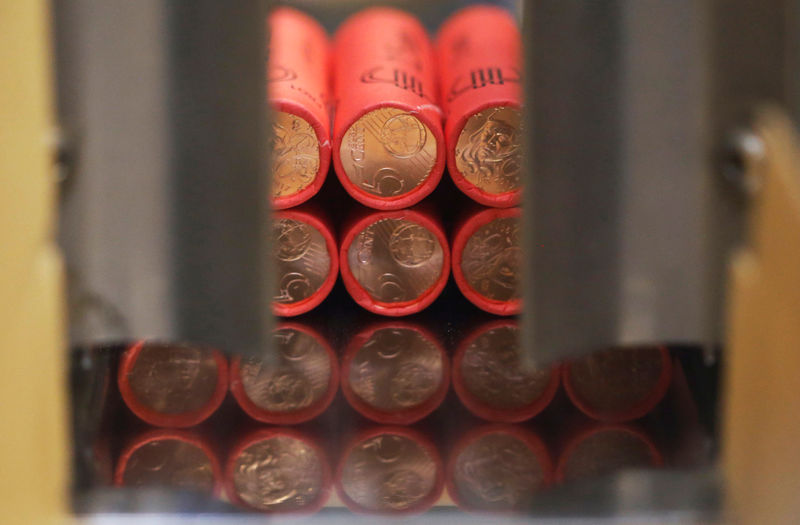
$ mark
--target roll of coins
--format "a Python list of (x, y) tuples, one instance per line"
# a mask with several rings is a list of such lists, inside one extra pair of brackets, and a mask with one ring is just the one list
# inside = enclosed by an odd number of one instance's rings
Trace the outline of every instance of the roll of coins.
[(155, 487), (193, 491), (216, 496), (221, 485), (221, 471), (218, 460), (209, 443), (199, 434), (187, 431), (166, 429), (148, 430), (135, 438), (124, 447), (120, 455), (115, 472), (115, 485), (133, 488)]
[(224, 399), (228, 384), (228, 370), (226, 358), (217, 350), (182, 344), (139, 341), (123, 352), (118, 372), (118, 385), (123, 400), (134, 414), (151, 425), (163, 427), (189, 427), (202, 422), (215, 412)]
[(455, 353), (452, 366), (453, 386), (461, 402), (474, 414), (486, 420), (500, 422), (520, 422), (534, 417), (549, 405), (558, 389), (560, 370), (558, 366), (538, 366), (525, 358), (520, 343), (520, 329), (515, 319), (499, 319), (482, 325), (464, 339)]
[(367, 326), (351, 339), (346, 349), (342, 364), (342, 390), (350, 405), (361, 414), (374, 421), (386, 424), (410, 424), (424, 418), (442, 403), (449, 387), (449, 361), (438, 339), (430, 332), (418, 324), (398, 321), (388, 321)]
[(514, 315), (521, 312), (521, 283), (523, 264), (520, 230), (520, 208), (509, 208), (507, 209), (482, 209), (472, 214), (456, 229), (453, 241), (453, 276), (462, 294), (470, 301), (483, 310), (496, 315)]
[(349, 293), (357, 303), (369, 311), (386, 316), (401, 316), (416, 313), (427, 307), (439, 296), (445, 285), (449, 274), (450, 256), (449, 247), (442, 226), (429, 214), (420, 210), (400, 210), (394, 211), (369, 213), (354, 221), (345, 231), (340, 249), (341, 269), (343, 281)]
[(226, 491), (231, 501), (240, 506), (268, 513), (299, 513), (306, 514), (315, 512), (323, 506), (330, 495), (331, 479), (330, 465), (322, 448), (310, 437), (294, 430), (278, 427), (258, 430), (242, 438), (232, 449), (228, 457), (225, 472)]
[(463, 192), (481, 204), (497, 207), (510, 207), (519, 203), (522, 182), (521, 165), (521, 60), (522, 48), (519, 30), (512, 16), (502, 8), (489, 6), (468, 7), (454, 15), (440, 28), (437, 44), (438, 63), (440, 67), (441, 99), (445, 115), (448, 168), (454, 182)]
[(560, 456), (556, 470), (556, 482), (566, 482), (584, 480), (611, 474), (632, 468), (660, 467), (664, 464), (663, 456), (649, 435), (637, 426), (626, 424), (597, 424), (583, 428), (568, 439)]
[(383, 210), (394, 210), (411, 206), (430, 194), (440, 181), (445, 162), (445, 147), (437, 98), (434, 52), (425, 30), (415, 18), (404, 12), (387, 8), (371, 8), (356, 14), (341, 25), (335, 37), (334, 76), (334, 93), (336, 100), (336, 112), (333, 130), (333, 157), (335, 170), (340, 181), (349, 194), (364, 205)]
[(613, 422), (629, 421), (646, 415), (663, 399), (669, 386), (672, 375), (672, 361), (667, 348), (659, 346), (646, 347), (616, 348), (593, 353), (566, 363), (562, 372), (565, 390), (573, 404), (586, 415), (597, 420)]
[(334, 286), (338, 273), (338, 252), (333, 231), (319, 213), (310, 208), (278, 211), (272, 219), (272, 235), (276, 282), (274, 286), (273, 311), (278, 316), (294, 316), (310, 311), (321, 303), (328, 295)]
[(250, 416), (261, 422), (284, 425), (300, 423), (314, 418), (322, 413), (330, 405), (337, 391), (339, 369), (336, 356), (326, 339), (311, 327), (300, 323), (280, 322), (273, 335), (273, 344), (269, 349), (270, 355), (232, 358), (230, 369), (230, 384), (231, 392), (241, 408)]
[(378, 514), (397, 515), (420, 513), (431, 507), (439, 497), (443, 488), (444, 479), (442, 463), (439, 455), (431, 442), (420, 433), (405, 427), (376, 427), (363, 432), (347, 447), (341, 459), (337, 473), (337, 491), (341, 500), (353, 511)]
[(535, 433), (515, 425), (493, 424), (479, 427), (467, 433), (454, 446), (448, 462), (446, 483), (450, 496), (459, 507), (465, 510), (497, 512), (515, 512), (529, 508), (532, 497), (551, 483), (553, 474), (553, 461), (542, 439)]
[(273, 207), (283, 209), (301, 204), (317, 193), (323, 184), (330, 164), (331, 148), (330, 144), (329, 81), (330, 50), (327, 36), (323, 28), (312, 18), (294, 9), (282, 7), (272, 11), (269, 17), (270, 41), (269, 45), (268, 94), (272, 111), (271, 173), (272, 179), (271, 196)]

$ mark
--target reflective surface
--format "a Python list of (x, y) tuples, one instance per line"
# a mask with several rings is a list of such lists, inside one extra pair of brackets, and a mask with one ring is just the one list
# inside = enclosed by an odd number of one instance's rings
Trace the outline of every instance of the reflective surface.
[(495, 219), (479, 227), (468, 239), (462, 253), (461, 268), (470, 287), (485, 298), (498, 301), (507, 301), (521, 298), (520, 282), (522, 277), (523, 261), (522, 250), (520, 242), (520, 219), (516, 217), (505, 217)]
[(319, 170), (320, 156), (318, 139), (312, 127), (305, 119), (289, 113), (278, 111), (273, 116), (272, 149), (271, 153), (272, 169), (272, 197), (283, 197), (292, 195), (302, 190), (312, 184)]
[(331, 259), (324, 237), (316, 228), (304, 222), (288, 218), (280, 218), (273, 221), (273, 244), (275, 251), (277, 280), (274, 301), (283, 304), (292, 304), (308, 298), (318, 291), (327, 278), (330, 271)]

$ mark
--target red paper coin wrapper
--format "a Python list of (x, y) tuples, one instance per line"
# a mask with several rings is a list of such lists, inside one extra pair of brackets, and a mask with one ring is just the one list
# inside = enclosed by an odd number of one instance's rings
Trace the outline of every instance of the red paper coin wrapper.
[(192, 431), (171, 429), (150, 429), (135, 437), (126, 444), (120, 454), (113, 480), (117, 486), (135, 487), (159, 487), (170, 486), (176, 489), (203, 491), (214, 496), (219, 496), (222, 484), (222, 473), (217, 455), (205, 436)]
[(333, 230), (327, 218), (313, 207), (305, 207), (279, 211), (273, 216), (273, 250), (276, 267), (275, 272), (277, 278), (272, 305), (273, 312), (277, 315), (286, 317), (299, 315), (315, 308), (327, 297), (334, 285), (338, 274), (339, 264), (338, 252)]
[(454, 15), (440, 28), (437, 44), (437, 55), (440, 71), (441, 101), (445, 116), (445, 133), (447, 144), (448, 167), (453, 181), (466, 194), (479, 203), (495, 207), (507, 207), (519, 204), (521, 176), (520, 169), (521, 149), (520, 118), (521, 96), (521, 58), (522, 48), (519, 30), (512, 16), (502, 8), (489, 6), (468, 7)]
[(356, 14), (342, 24), (336, 34), (334, 46), (334, 90), (336, 109), (333, 131), (333, 160), (337, 176), (348, 193), (364, 205), (383, 210), (395, 210), (413, 205), (432, 192), (441, 179), (445, 162), (445, 147), (437, 89), (434, 51), (425, 30), (417, 19), (404, 12), (388, 8), (371, 8)]
[(468, 300), (483, 310), (496, 315), (515, 315), (521, 312), (520, 282), (523, 269), (522, 249), (520, 243), (520, 227), (521, 213), (519, 208), (495, 209), (480, 209), (471, 214), (456, 228), (452, 245), (452, 268), (455, 281), (459, 289)]
[(573, 404), (586, 415), (597, 420), (611, 422), (622, 422), (637, 419), (646, 415), (664, 398), (672, 379), (672, 359), (668, 350), (662, 346), (615, 348), (593, 353), (566, 363), (563, 368), (562, 379), (566, 393)]
[[(520, 425), (500, 424), (488, 424), (472, 429), (457, 441), (450, 452), (446, 469), (446, 487), (449, 495), (459, 508), (468, 511), (491, 511), (505, 513), (525, 510), (536, 493), (548, 487), (553, 481), (554, 471), (553, 460), (547, 446), (538, 434)], [(497, 490), (489, 491), (484, 488), (490, 486)]]
[(363, 212), (355, 217), (344, 230), (340, 249), (341, 275), (347, 291), (360, 306), (374, 313), (393, 317), (409, 315), (425, 309), (440, 295), (446, 284), (450, 268), (450, 251), (443, 228), (437, 219), (426, 208), (391, 211)]
[[(375, 426), (358, 433), (348, 444), (341, 455), (335, 478), (336, 489), (339, 497), (351, 511), (359, 513), (398, 516), (418, 514), (423, 513), (436, 503), (444, 489), (444, 469), (441, 457), (435, 446), (425, 435), (409, 427)], [(404, 486), (410, 490), (401, 490)]]
[(127, 348), (121, 358), (118, 373), (118, 384), (122, 399), (134, 414), (147, 423), (161, 427), (189, 427), (199, 424), (215, 412), (224, 399), (228, 384), (228, 370), (226, 358), (217, 350), (181, 344), (167, 344), (141, 340)]
[(269, 17), (270, 49), (268, 76), (268, 95), (273, 114), (272, 180), (273, 184), (272, 203), (277, 210), (302, 204), (317, 193), (323, 184), (330, 164), (331, 148), (330, 141), (329, 86), (330, 48), (325, 30), (311, 17), (291, 8), (281, 7), (272, 11)]
[(583, 480), (610, 474), (628, 468), (655, 468), (664, 465), (664, 456), (648, 433), (638, 425), (624, 424), (593, 423), (576, 427), (572, 434), (566, 437), (556, 468), (555, 479), (559, 483)]
[[(277, 349), (278, 354), (250, 359), (237, 356), (232, 359), (230, 367), (230, 389), (239, 406), (255, 420), (276, 425), (289, 425), (301, 423), (319, 416), (331, 403), (336, 394), (339, 378), (338, 358), (325, 337), (308, 325), (295, 322), (279, 322), (274, 333), (274, 344), (269, 351)], [(319, 388), (319, 394), (306, 403), (309, 388), (313, 393), (316, 381), (325, 382)], [(246, 367), (258, 375), (248, 383), (242, 373)], [(255, 399), (248, 393), (248, 388), (257, 392)], [(305, 360), (307, 368), (303, 367), (301, 360)]]
[[(331, 467), (326, 453), (317, 441), (309, 435), (290, 428), (272, 427), (255, 430), (242, 437), (232, 447), (225, 466), (224, 481), (227, 494), (231, 502), (239, 506), (268, 513), (311, 514), (322, 508), (329, 498), (332, 484)], [(310, 486), (290, 486), (291, 481), (303, 481), (310, 481)], [(306, 491), (311, 487), (315, 494), (309, 495)], [(298, 469), (308, 469), (299, 473)]]
[(451, 370), (453, 387), (461, 403), (476, 416), (493, 422), (514, 423), (528, 420), (543, 411), (552, 401), (558, 389), (560, 380), (560, 365), (550, 365), (540, 368), (527, 361), (520, 343), (520, 329), (517, 319), (497, 319), (481, 325), (464, 338), (455, 353)]
[(396, 320), (373, 323), (360, 331), (349, 341), (342, 361), (341, 378), (342, 391), (349, 404), (365, 417), (382, 424), (406, 425), (421, 420), (441, 405), (449, 388), (449, 360), (438, 338), (420, 324)]
[(509, 13), (502, 8), (489, 6), (467, 7), (449, 18), (440, 29), (437, 44), (437, 54), (441, 86), (441, 101), (445, 116), (445, 135), (447, 142), (447, 165), (454, 182), (464, 193), (485, 206), (506, 207), (519, 204), (521, 179), (520, 166), (521, 152), (520, 113), (522, 90), (521, 82), (522, 44), (516, 23)]

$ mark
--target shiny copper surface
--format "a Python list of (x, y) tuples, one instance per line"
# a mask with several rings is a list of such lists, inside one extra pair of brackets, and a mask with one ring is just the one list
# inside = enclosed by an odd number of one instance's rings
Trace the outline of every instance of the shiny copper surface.
[(416, 117), (399, 108), (385, 107), (366, 113), (350, 126), (345, 133), (340, 148), (342, 166), (349, 179), (356, 187), (370, 194), (382, 197), (394, 197), (404, 195), (420, 185), (428, 176), (435, 163), (437, 146), (436, 140), (429, 128)]
[(402, 511), (410, 509), (432, 493), (435, 487), (437, 468), (434, 460), (423, 447), (413, 440), (405, 436), (386, 433), (362, 441), (350, 450), (343, 466), (341, 484), (346, 495), (362, 508), (370, 511), (383, 512)]
[(502, 409), (516, 409), (529, 405), (542, 395), (550, 380), (551, 372), (550, 368), (538, 369), (530, 366), (522, 361), (519, 329), (515, 327), (505, 326), (491, 329), (478, 336), (465, 351), (461, 364), (464, 386), (474, 397), (493, 408)]
[(312, 296), (324, 283), (330, 270), (331, 260), (324, 237), (318, 230), (309, 224), (292, 219), (282, 218), (273, 221), (273, 234), (276, 263), (277, 282), (274, 300), (278, 303), (294, 303)]
[(276, 330), (273, 338), (277, 355), (263, 358), (253, 357), (243, 358), (240, 365), (240, 373), (243, 387), (248, 397), (260, 408), (273, 412), (293, 412), (310, 406), (319, 400), (327, 391), (331, 377), (331, 366), (329, 354), (314, 337), (301, 331), (289, 328)]
[(574, 361), (569, 368), (572, 389), (588, 407), (599, 412), (624, 412), (633, 408), (642, 402), (655, 389), (663, 371), (663, 363), (661, 351), (656, 347), (641, 347), (637, 348), (615, 349), (595, 353)]
[(521, 135), (520, 131), (521, 115), (518, 109), (500, 106), (485, 109), (472, 115), (467, 121), (459, 136), (455, 149), (456, 168), (467, 180), (487, 193), (498, 194), (521, 189)]
[(389, 412), (412, 408), (425, 402), (437, 391), (443, 379), (443, 366), (441, 353), (435, 345), (416, 330), (405, 328), (384, 328), (376, 331), (356, 354), (350, 364), (349, 377), (350, 386), (357, 396), (376, 409)]
[(434, 234), (420, 224), (404, 219), (380, 219), (360, 232), (353, 241), (348, 250), (348, 261), (350, 269), (358, 283), (377, 301), (388, 303), (404, 302), (416, 299), (433, 286), (442, 274), (444, 258), (443, 248)]
[(649, 444), (639, 435), (623, 429), (610, 428), (593, 433), (580, 441), (570, 452), (563, 466), (563, 477), (565, 481), (572, 481), (582, 479), (587, 479), (608, 474), (629, 468), (641, 468), (655, 465), (655, 457)]
[(147, 487), (160, 486), (178, 489), (199, 491), (209, 493), (213, 490), (214, 482), (214, 473), (212, 469), (211, 462), (205, 452), (198, 446), (181, 440), (166, 438), (149, 442), (136, 449), (128, 459), (123, 476), (123, 484), (128, 487)]
[(545, 484), (545, 474), (539, 460), (533, 451), (520, 439), (510, 434), (502, 432), (494, 432), (482, 436), (466, 446), (456, 459), (453, 479), (460, 500), (469, 507), (484, 510), (505, 510), (519, 508), (536, 492)]
[(483, 296), (491, 300), (506, 301), (520, 298), (520, 281), (523, 264), (521, 247), (519, 217), (505, 217), (495, 219), (477, 229), (468, 239), (462, 252), (461, 267), (464, 275), (470, 287)]
[(145, 343), (126, 378), (137, 401), (152, 411), (164, 414), (177, 414), (191, 412), (201, 409), (209, 402), (216, 389), (218, 377), (218, 368), (211, 350), (173, 344)]
[(313, 448), (299, 439), (287, 436), (275, 436), (255, 443), (247, 448), (236, 458), (233, 473), (233, 482), (236, 493), (247, 505), (260, 510), (288, 512), (301, 510), (313, 503), (319, 498), (323, 487), (323, 471), (320, 458)]
[(294, 194), (309, 186), (314, 180), (319, 170), (320, 159), (318, 139), (312, 126), (303, 118), (286, 112), (276, 111), (273, 116), (272, 150), (271, 154), (272, 170), (272, 197), (282, 197)]

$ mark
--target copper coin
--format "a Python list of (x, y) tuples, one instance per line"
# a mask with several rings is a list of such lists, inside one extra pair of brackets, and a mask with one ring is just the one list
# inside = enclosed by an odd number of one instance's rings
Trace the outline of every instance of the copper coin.
[(275, 252), (277, 282), (274, 301), (283, 304), (295, 303), (310, 297), (324, 284), (330, 270), (331, 260), (324, 237), (317, 229), (306, 223), (293, 219), (281, 218), (273, 221), (273, 245)]
[(331, 379), (331, 367), (330, 358), (324, 347), (312, 336), (298, 330), (288, 328), (276, 330), (274, 337), (276, 355), (262, 358), (254, 357), (243, 358), (240, 365), (240, 375), (245, 392), (252, 402), (261, 409), (273, 412), (294, 412), (313, 405), (326, 393)]
[(638, 348), (612, 349), (595, 353), (574, 361), (569, 368), (570, 380), (573, 390), (587, 406), (596, 411), (618, 413), (633, 409), (650, 395), (656, 387), (663, 372), (663, 364), (662, 353), (658, 347), (640, 347)]
[(537, 456), (521, 439), (504, 432), (495, 432), (482, 436), (465, 447), (455, 460), (454, 483), (461, 500), (470, 507), (485, 510), (504, 510), (522, 507), (536, 491), (542, 488), (545, 480), (545, 474)]
[(521, 186), (521, 135), (520, 131), (521, 115), (518, 109), (500, 106), (486, 109), (472, 115), (467, 121), (459, 136), (455, 149), (456, 167), (466, 180), (487, 193), (498, 194), (519, 190)]
[(541, 397), (550, 381), (552, 371), (548, 368), (536, 368), (524, 362), (520, 342), (520, 332), (518, 328), (505, 326), (488, 330), (477, 337), (466, 349), (461, 364), (461, 369), (464, 385), (473, 397), (494, 408), (506, 410), (513, 410), (528, 406)]
[(210, 401), (216, 389), (219, 371), (212, 351), (183, 345), (152, 343), (145, 343), (138, 355), (133, 366), (127, 376), (127, 380), (136, 399), (149, 409), (162, 414), (177, 414), (191, 412), (201, 409)]
[(344, 134), (340, 149), (340, 155), (342, 166), (349, 180), (357, 187), (363, 191), (379, 197), (397, 197), (408, 193), (423, 183), (429, 175), (435, 163), (437, 154), (437, 142), (430, 129), (415, 116), (399, 108), (386, 107), (368, 112), (351, 125)]
[(286, 112), (278, 111), (273, 113), (273, 126), (271, 156), (272, 172), (272, 198), (281, 197), (295, 194), (312, 184), (316, 177), (319, 169), (320, 161), (319, 143), (315, 132), (311, 125), (303, 118)]
[(365, 289), (374, 300), (386, 303), (395, 303), (415, 300), (434, 285), (442, 274), (444, 261), (444, 250), (436, 236), (422, 225), (405, 219), (388, 219), (381, 219), (362, 230), (355, 238), (348, 249), (348, 259), (349, 267), (358, 283)]
[(322, 459), (312, 447), (299, 439), (286, 436), (275, 436), (256, 443), (248, 447), (236, 458), (233, 469), (233, 482), (236, 493), (243, 502), (256, 509), (268, 511), (294, 511), (301, 510), (311, 504), (320, 497), (323, 486), (323, 474)]
[(495, 219), (479, 228), (469, 237), (462, 252), (461, 267), (464, 275), (470, 287), (489, 300), (506, 301), (520, 298), (520, 281), (523, 264), (520, 240), (520, 220), (516, 217), (506, 217)]
[(210, 460), (204, 451), (196, 445), (177, 439), (164, 438), (146, 443), (134, 451), (127, 461), (123, 475), (123, 485), (130, 487), (147, 487), (158, 486), (211, 493), (214, 486), (214, 474)]
[(355, 394), (366, 403), (379, 410), (390, 412), (413, 408), (427, 401), (440, 387), (443, 377), (443, 366), (441, 354), (436, 346), (416, 330), (405, 328), (384, 328), (375, 331), (366, 343), (357, 352), (350, 365), (349, 378), (350, 385)]
[(431, 494), (435, 487), (437, 468), (435, 461), (421, 445), (409, 437), (397, 434), (385, 433), (362, 441), (350, 450), (343, 466), (341, 484), (346, 495), (363, 509), (380, 512), (402, 511), (412, 508)]
[(657, 465), (657, 460), (648, 442), (636, 433), (630, 432), (623, 429), (611, 428), (592, 433), (580, 441), (571, 451), (563, 467), (564, 480), (571, 481), (596, 477), (606, 475), (626, 469), (646, 467)]

